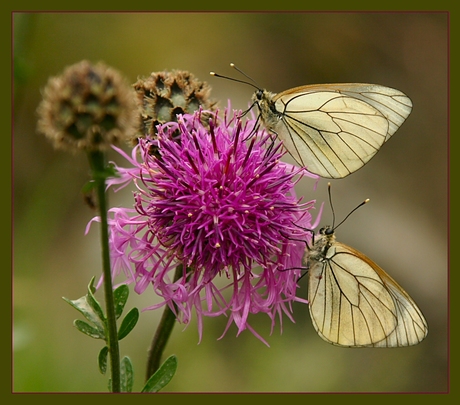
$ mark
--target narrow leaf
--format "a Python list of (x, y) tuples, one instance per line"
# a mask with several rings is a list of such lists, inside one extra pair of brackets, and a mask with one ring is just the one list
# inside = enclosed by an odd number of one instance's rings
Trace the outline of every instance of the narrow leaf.
[(93, 178), (95, 181), (100, 180), (106, 180), (107, 178), (114, 177), (120, 177), (119, 173), (113, 163), (109, 163), (108, 165), (104, 167), (97, 170), (93, 169)]
[(108, 346), (104, 346), (99, 353), (98, 358), (98, 364), (101, 374), (105, 374), (107, 369), (107, 364), (108, 350), (109, 352)]
[(120, 369), (121, 376), (120, 374), (121, 380), (121, 391), (124, 392), (132, 392), (133, 385), (134, 381), (134, 375), (133, 366), (129, 357), (126, 356), (122, 359)]
[(170, 382), (174, 375), (176, 371), (177, 367), (177, 359), (175, 355), (173, 355), (168, 358), (165, 361), (157, 371), (156, 373), (149, 378), (141, 392), (158, 392), (163, 388)]
[(88, 290), (89, 290), (94, 294), (96, 291), (96, 287), (94, 285), (95, 277), (93, 276), (88, 286)]
[(102, 322), (105, 323), (105, 316), (103, 312), (102, 308), (100, 304), (96, 299), (93, 294), (93, 290), (94, 288), (93, 284), (94, 280), (94, 276), (93, 278), (88, 286), (88, 289), (87, 300), (90, 306)]
[(107, 177), (120, 177), (120, 175), (114, 164), (115, 163), (109, 162), (106, 167), (105, 170), (107, 174)]
[(121, 316), (129, 295), (129, 288), (127, 285), (123, 284), (123, 285), (119, 286), (114, 292), (115, 314), (117, 319)]
[(63, 299), (82, 314), (87, 320), (94, 324), (94, 326), (98, 329), (99, 333), (104, 333), (105, 328), (104, 324), (99, 317), (94, 311), (89, 304), (87, 300), (87, 295), (76, 300), (70, 300), (64, 297)]
[(83, 321), (77, 319), (77, 320), (74, 321), (74, 325), (78, 330), (87, 335), (93, 338), (98, 339), (105, 339), (105, 334), (97, 328), (94, 327)]
[(119, 329), (118, 334), (118, 339), (120, 340), (127, 336), (135, 326), (136, 325), (139, 318), (139, 312), (137, 308), (133, 308), (125, 317), (122, 322)]
[(96, 184), (97, 183), (93, 181), (95, 180), (91, 180), (84, 184), (84, 186), (82, 188), (82, 192), (85, 194), (89, 193), (93, 190), (95, 189)]

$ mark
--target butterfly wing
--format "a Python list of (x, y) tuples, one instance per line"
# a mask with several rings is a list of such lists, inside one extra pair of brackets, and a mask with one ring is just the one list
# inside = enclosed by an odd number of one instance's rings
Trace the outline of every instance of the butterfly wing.
[(351, 347), (394, 347), (414, 345), (420, 342), (428, 334), (426, 321), (414, 302), (400, 286), (375, 263), (358, 251), (341, 243), (334, 242), (324, 259), (309, 263), (309, 306), (313, 325), (320, 336), (325, 340), (335, 345)]
[(375, 347), (398, 347), (415, 345), (419, 343), (426, 337), (428, 330), (427, 322), (420, 310), (411, 298), (391, 277), (380, 269), (383, 273), (382, 279), (393, 297), (398, 321), (396, 328), (389, 336), (373, 345)]
[[(304, 166), (310, 171), (326, 178), (342, 178), (356, 171), (369, 161), (400, 126), (411, 112), (412, 106), (411, 100), (403, 93), (397, 90), (382, 86), (370, 84), (333, 84), (302, 86), (278, 94), (272, 99), (281, 119), (269, 128), (279, 136), (288, 151), (298, 163)], [(263, 119), (272, 122), (273, 120)]]

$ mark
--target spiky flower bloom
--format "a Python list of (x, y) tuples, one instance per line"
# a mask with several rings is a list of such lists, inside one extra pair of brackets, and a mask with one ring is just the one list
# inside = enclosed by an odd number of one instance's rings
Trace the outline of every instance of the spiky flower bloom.
[[(244, 123), (235, 117), (218, 120), (215, 114), (206, 126), (201, 123), (201, 111), (191, 115), (179, 116), (178, 121), (158, 126), (156, 140), (160, 157), (152, 156), (149, 152), (152, 141), (148, 138), (140, 139), (131, 157), (118, 150), (132, 164), (131, 168), (117, 167), (121, 177), (110, 180), (111, 184), (124, 186), (133, 181), (136, 186), (134, 209), (114, 208), (110, 220), (113, 278), (124, 272), (128, 283), (134, 283), (136, 293), (143, 293), (149, 285), (163, 301), (148, 308), (155, 309), (167, 304), (180, 322), (188, 323), (195, 308), (201, 340), (203, 317), (227, 314), (228, 322), (224, 334), (234, 321), (238, 329), (238, 334), (247, 328), (266, 343), (248, 323), (249, 314), (267, 313), (272, 321), (272, 330), (278, 315), (281, 323), (283, 312), (293, 321), (291, 302), (304, 300), (296, 296), (297, 284), (305, 242), (311, 235), (302, 228), (312, 228), (310, 211), (314, 206), (314, 201), (303, 203), (295, 196), (294, 187), (299, 178), (307, 172), (281, 162), (281, 144), (275, 144), (265, 131), (253, 131), (255, 121)], [(180, 132), (180, 140), (171, 136)], [(174, 276), (177, 267), (181, 271)]]
[(56, 148), (72, 150), (72, 151), (83, 150), (87, 152), (105, 150), (112, 144), (118, 144), (132, 138), (139, 131), (140, 121), (139, 106), (135, 92), (120, 73), (102, 63), (93, 64), (84, 60), (65, 69), (62, 75), (50, 78), (43, 92), (43, 99), (38, 108), (38, 130), (50, 139)]

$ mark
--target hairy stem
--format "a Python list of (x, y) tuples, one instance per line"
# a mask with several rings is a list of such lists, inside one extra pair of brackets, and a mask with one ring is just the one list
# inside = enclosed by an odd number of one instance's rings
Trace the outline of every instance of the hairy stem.
[(108, 332), (108, 338), (107, 343), (109, 350), (111, 373), (111, 382), (112, 392), (121, 392), (120, 379), (120, 359), (114, 301), (112, 281), (108, 235), (107, 207), (106, 186), (105, 157), (102, 152), (90, 152), (89, 158), (93, 174), (93, 178), (96, 183), (96, 187), (98, 199), (98, 206), (101, 223), (101, 243), (105, 301)]
[[(159, 369), (162, 355), (176, 321), (176, 317), (172, 310), (166, 305), (163, 314), (155, 334), (150, 347), (148, 355), (147, 364), (146, 381)], [(183, 268), (180, 264), (176, 269), (174, 277), (174, 281), (177, 281), (183, 274)]]

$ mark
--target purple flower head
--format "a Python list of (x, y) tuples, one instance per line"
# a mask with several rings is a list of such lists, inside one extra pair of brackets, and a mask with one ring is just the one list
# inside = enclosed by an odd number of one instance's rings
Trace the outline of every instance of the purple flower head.
[[(195, 308), (201, 341), (203, 316), (227, 315), (229, 319), (224, 334), (233, 322), (237, 325), (238, 334), (247, 328), (266, 344), (248, 323), (248, 315), (263, 312), (272, 319), (272, 330), (278, 315), (281, 323), (283, 312), (293, 321), (291, 303), (295, 301), (306, 301), (296, 296), (297, 283), (305, 247), (310, 235), (304, 228), (312, 229), (310, 209), (314, 208), (314, 201), (303, 203), (295, 196), (294, 185), (306, 171), (281, 162), (281, 143), (275, 143), (265, 131), (254, 131), (255, 122), (251, 120), (244, 123), (235, 116), (218, 119), (214, 113), (208, 125), (203, 125), (199, 111), (193, 115), (178, 116), (178, 121), (159, 125), (156, 140), (147, 138), (139, 140), (130, 157), (117, 149), (134, 167), (128, 168), (117, 167), (121, 177), (111, 180), (110, 185), (120, 184), (124, 187), (132, 181), (136, 186), (134, 209), (116, 208), (111, 210), (110, 226), (113, 276), (124, 273), (128, 282), (135, 284), (135, 291), (142, 294), (149, 285), (163, 301), (148, 308), (153, 310), (167, 304), (180, 322), (188, 323)], [(148, 153), (153, 143), (159, 149), (159, 157)]]

